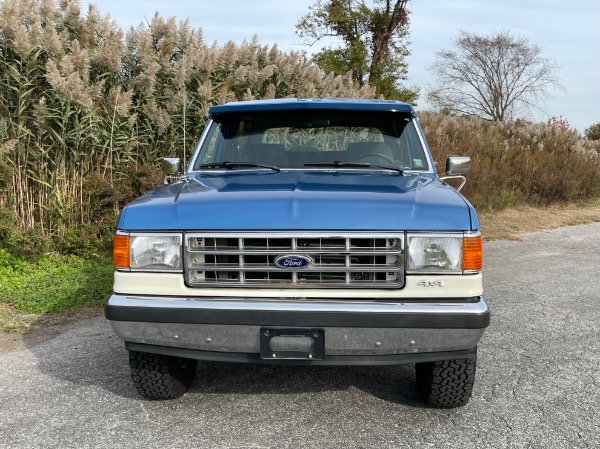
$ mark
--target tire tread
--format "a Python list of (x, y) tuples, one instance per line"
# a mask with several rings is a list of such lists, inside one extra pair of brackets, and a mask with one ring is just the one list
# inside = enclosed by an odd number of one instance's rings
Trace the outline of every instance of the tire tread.
[(470, 357), (466, 359), (457, 359), (420, 363), (416, 363), (417, 386), (420, 394), (423, 399), (428, 405), (439, 408), (451, 408), (464, 406), (468, 403), (471, 397), (474, 383), (476, 370), (477, 348), (473, 348)]
[(138, 393), (145, 398), (155, 400), (175, 399), (180, 397), (186, 392), (194, 377), (197, 364), (197, 360), (179, 359), (163, 355), (154, 354), (135, 351), (129, 351), (129, 360), (132, 379)]

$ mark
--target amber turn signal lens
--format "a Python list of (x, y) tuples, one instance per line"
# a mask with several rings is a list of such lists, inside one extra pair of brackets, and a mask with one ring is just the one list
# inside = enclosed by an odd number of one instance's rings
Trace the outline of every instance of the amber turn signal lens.
[(482, 268), (482, 238), (480, 234), (479, 236), (469, 237), (464, 237), (463, 242), (463, 271), (480, 271)]
[(130, 244), (130, 237), (127, 235), (120, 235), (116, 234), (114, 238), (113, 249), (113, 261), (115, 268), (120, 269), (129, 268), (130, 264), (129, 250)]

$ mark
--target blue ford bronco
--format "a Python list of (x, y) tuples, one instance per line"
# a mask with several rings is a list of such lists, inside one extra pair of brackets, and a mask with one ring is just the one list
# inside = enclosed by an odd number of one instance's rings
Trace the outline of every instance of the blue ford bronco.
[(475, 209), (445, 178), (464, 178), (471, 162), (466, 157), (450, 156), (446, 162), (446, 177), (440, 178), (412, 106), (398, 101), (350, 99), (283, 99), (229, 103), (210, 108), (210, 119), (185, 170), (178, 158), (165, 159), (168, 170), (164, 185), (136, 199), (121, 211), (114, 242), (114, 289), (105, 307), (105, 316), (128, 350), (133, 381), (140, 395), (152, 399), (171, 399), (183, 395), (194, 378), (198, 360), (274, 364), (326, 365), (379, 365), (415, 363), (417, 388), (426, 404), (436, 407), (458, 407), (469, 402), (475, 377), (477, 345), (491, 317), (482, 293), (482, 241)]

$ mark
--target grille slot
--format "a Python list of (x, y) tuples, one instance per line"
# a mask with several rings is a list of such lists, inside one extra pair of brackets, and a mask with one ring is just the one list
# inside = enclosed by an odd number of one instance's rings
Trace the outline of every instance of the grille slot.
[[(318, 233), (279, 234), (237, 233), (190, 233), (186, 235), (185, 264), (186, 283), (193, 287), (209, 286), (214, 287), (232, 287), (236, 286), (269, 288), (401, 288), (404, 284), (404, 234), (344, 233), (340, 235), (326, 235)], [(308, 257), (313, 261), (309, 267), (301, 269), (282, 269), (274, 261), (282, 255), (303, 256)]]

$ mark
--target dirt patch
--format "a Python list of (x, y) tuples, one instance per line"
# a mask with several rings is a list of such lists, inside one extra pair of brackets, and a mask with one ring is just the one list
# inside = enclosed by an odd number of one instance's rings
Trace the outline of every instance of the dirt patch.
[(27, 314), (18, 312), (17, 310), (6, 304), (0, 303), (0, 331), (9, 332), (21, 332), (26, 330), (40, 317), (34, 314)]
[(28, 314), (20, 313), (9, 306), (4, 304), (0, 304), (0, 351), (4, 352), (19, 349), (23, 349), (35, 346), (51, 339), (65, 331), (73, 324), (82, 320), (95, 317), (102, 315), (102, 309), (97, 307), (86, 308), (57, 313), (40, 315)]

